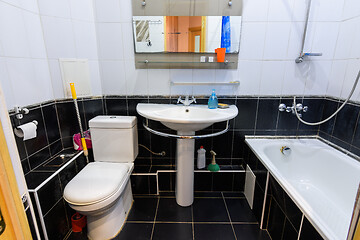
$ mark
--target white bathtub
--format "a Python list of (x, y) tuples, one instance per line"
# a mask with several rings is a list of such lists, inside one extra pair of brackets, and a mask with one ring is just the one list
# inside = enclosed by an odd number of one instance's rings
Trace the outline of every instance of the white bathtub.
[[(246, 137), (246, 142), (265, 166), (293, 200), (322, 236), (327, 239), (336, 240), (346, 240), (354, 206), (356, 195), (360, 180), (360, 163), (356, 160), (317, 139), (262, 139)], [(287, 155), (282, 154), (280, 150), (283, 145), (291, 148), (291, 153)]]

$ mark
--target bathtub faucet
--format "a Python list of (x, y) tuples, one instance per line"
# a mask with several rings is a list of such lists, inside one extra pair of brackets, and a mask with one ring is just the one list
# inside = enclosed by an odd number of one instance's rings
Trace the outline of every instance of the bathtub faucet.
[(303, 113), (307, 112), (308, 108), (308, 106), (303, 106), (303, 104), (299, 103), (295, 105), (297, 106), (292, 105), (291, 107), (289, 106), (287, 106), (283, 103), (281, 103), (278, 108), (279, 111), (282, 112), (287, 111), (285, 112), (290, 112), (294, 115), (296, 110), (299, 114), (300, 113), (299, 115), (301, 118), (301, 113), (299, 112), (305, 112)]

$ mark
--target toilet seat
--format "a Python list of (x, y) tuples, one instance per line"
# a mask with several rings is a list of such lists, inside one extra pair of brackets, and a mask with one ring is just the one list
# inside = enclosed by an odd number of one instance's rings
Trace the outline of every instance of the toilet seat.
[(117, 199), (123, 190), (131, 173), (133, 164), (123, 163), (97, 162), (92, 162), (85, 166), (66, 186), (64, 192), (64, 199), (75, 208), (86, 211), (95, 210), (107, 205), (108, 204)]

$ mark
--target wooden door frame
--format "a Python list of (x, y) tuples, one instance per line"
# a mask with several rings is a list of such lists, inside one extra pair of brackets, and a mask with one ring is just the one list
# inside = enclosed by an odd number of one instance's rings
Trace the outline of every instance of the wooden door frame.
[(24, 208), (22, 203), (17, 184), (16, 179), (7, 144), (4, 133), (3, 126), (0, 119), (0, 192), (0, 198), (1, 208), (2, 212), (6, 212), (6, 217), (4, 216), (6, 227), (9, 232), (10, 239), (25, 240), (32, 239), (32, 237), (27, 219)]

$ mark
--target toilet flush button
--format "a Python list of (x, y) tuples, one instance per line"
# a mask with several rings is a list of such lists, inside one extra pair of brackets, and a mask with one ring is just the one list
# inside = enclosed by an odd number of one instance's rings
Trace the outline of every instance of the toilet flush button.
[(116, 116), (110, 116), (111, 120), (113, 118), (116, 118)]

